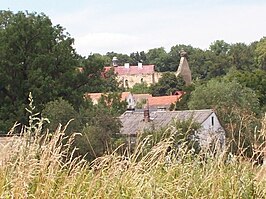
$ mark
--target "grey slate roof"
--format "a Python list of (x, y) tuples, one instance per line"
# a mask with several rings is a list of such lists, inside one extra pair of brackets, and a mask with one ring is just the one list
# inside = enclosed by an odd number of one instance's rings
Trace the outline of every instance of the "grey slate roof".
[(146, 129), (159, 129), (159, 128), (167, 126), (173, 119), (184, 120), (190, 119), (192, 117), (194, 122), (201, 124), (213, 113), (213, 110), (209, 109), (206, 109), (202, 110), (196, 110), (174, 111), (150, 111), (150, 117), (151, 121), (149, 122), (144, 122), (144, 115), (143, 111), (141, 112), (127, 111), (119, 117), (122, 123), (121, 133), (127, 135), (135, 135), (139, 132), (141, 132)]

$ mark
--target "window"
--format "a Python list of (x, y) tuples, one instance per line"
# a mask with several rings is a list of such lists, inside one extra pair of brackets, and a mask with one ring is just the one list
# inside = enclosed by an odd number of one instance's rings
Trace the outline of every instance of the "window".
[(145, 82), (144, 81), (142, 77), (141, 79), (141, 83)]
[(125, 80), (125, 87), (128, 87), (128, 80)]

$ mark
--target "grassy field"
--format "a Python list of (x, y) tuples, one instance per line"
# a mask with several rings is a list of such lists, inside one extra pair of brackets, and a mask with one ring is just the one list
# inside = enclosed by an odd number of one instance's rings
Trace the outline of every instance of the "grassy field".
[(250, 161), (233, 156), (228, 161), (228, 157), (222, 153), (215, 157), (209, 155), (206, 159), (201, 156), (194, 156), (181, 150), (171, 153), (166, 156), (165, 152), (170, 143), (166, 140), (161, 142), (143, 155), (143, 150), (145, 146), (145, 139), (138, 147), (133, 154), (126, 157), (113, 153), (99, 158), (90, 164), (84, 160), (76, 158), (71, 158), (72, 152), (68, 150), (71, 140), (64, 145), (62, 145), (63, 130), (59, 127), (53, 135), (49, 134), (44, 138), (38, 136), (38, 132), (42, 129), (39, 124), (33, 128), (29, 128), (25, 129), (25, 135), (20, 139), (16, 139), (0, 149), (0, 154), (5, 154), (1, 160), (0, 167), (0, 198), (118, 198), (216, 198), (266, 198), (266, 184), (264, 180), (264, 174), (266, 178), (266, 168), (254, 164)]

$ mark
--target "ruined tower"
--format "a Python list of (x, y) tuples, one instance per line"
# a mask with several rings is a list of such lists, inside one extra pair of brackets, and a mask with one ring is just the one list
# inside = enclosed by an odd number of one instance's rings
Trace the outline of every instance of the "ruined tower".
[(187, 53), (182, 49), (181, 48), (180, 55), (181, 57), (178, 69), (176, 73), (176, 77), (181, 76), (185, 82), (186, 86), (190, 85), (192, 81), (191, 73), (187, 59)]

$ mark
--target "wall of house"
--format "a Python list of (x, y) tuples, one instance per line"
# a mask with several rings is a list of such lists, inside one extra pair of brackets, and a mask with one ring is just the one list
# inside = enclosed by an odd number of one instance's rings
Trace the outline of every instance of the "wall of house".
[(127, 104), (127, 109), (134, 109), (136, 105), (135, 99), (134, 98), (132, 94), (131, 93), (127, 96), (126, 100)]
[(210, 143), (215, 142), (216, 142), (217, 146), (223, 148), (225, 144), (225, 132), (218, 119), (215, 113), (213, 113), (202, 123), (202, 127), (198, 134), (201, 141), (200, 141), (202, 146), (205, 147), (209, 146)]
[(118, 81), (122, 83), (122, 85), (126, 88), (132, 88), (136, 83), (140, 83), (145, 82), (148, 84), (149, 87), (151, 84), (157, 83), (160, 77), (161, 77), (161, 73), (157, 73), (157, 72), (155, 73), (149, 74), (145, 74), (127, 75), (118, 75)]

